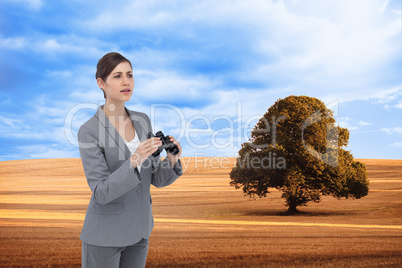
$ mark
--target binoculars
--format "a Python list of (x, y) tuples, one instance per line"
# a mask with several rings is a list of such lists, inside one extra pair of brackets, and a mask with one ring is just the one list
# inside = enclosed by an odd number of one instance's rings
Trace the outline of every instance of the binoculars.
[[(172, 153), (170, 154), (175, 155), (179, 153), (179, 149), (174, 143), (169, 140), (169, 136), (164, 136), (163, 132), (162, 131), (158, 131), (155, 135), (155, 137), (158, 137), (162, 142), (162, 144), (155, 153), (152, 154), (153, 157), (159, 156), (161, 152), (165, 149), (167, 153)], [(150, 131), (147, 136), (149, 138), (151, 138), (153, 135)]]

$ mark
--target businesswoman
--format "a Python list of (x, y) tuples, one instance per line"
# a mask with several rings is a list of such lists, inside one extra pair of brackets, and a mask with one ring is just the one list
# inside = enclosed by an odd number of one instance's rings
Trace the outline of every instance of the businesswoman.
[(179, 147), (179, 153), (175, 155), (168, 153), (166, 158), (162, 162), (159, 157), (151, 156), (161, 144), (159, 138), (153, 137), (149, 138), (148, 133), (152, 133), (150, 119), (143, 113), (129, 110), (125, 106), (125, 102), (129, 101), (133, 93), (134, 83), (132, 68), (130, 61), (118, 53), (113, 52), (105, 55), (98, 61), (96, 76), (98, 86), (102, 89), (106, 100), (104, 105), (99, 106), (95, 115), (82, 125), (78, 132), (79, 149), (84, 170), (88, 184), (92, 192), (80, 238), (82, 242), (82, 267), (136, 267), (144, 267), (146, 262), (148, 247), (148, 239), (154, 224), (151, 205), (150, 185), (162, 187), (172, 184), (182, 173), (182, 168), (179, 158), (182, 151), (180, 144), (175, 138), (170, 136), (170, 140)]

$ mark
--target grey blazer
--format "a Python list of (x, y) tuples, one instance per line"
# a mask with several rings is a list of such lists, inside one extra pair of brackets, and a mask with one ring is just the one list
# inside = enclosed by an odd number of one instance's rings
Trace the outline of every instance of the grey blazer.
[[(100, 246), (126, 246), (134, 244), (144, 238), (149, 238), (154, 225), (151, 204), (150, 185), (152, 184), (157, 187), (163, 187), (171, 184), (183, 173), (180, 159), (173, 170), (167, 156), (162, 162), (159, 157), (150, 156), (141, 166), (141, 173), (137, 168), (133, 168), (130, 162), (131, 153), (122, 138), (106, 116), (101, 105), (95, 115), (82, 125), (78, 132), (79, 149), (86, 178), (92, 194), (87, 210), (80, 238), (84, 243)], [(141, 142), (147, 139), (147, 133), (152, 132), (151, 124), (147, 115), (129, 110), (125, 107)]]

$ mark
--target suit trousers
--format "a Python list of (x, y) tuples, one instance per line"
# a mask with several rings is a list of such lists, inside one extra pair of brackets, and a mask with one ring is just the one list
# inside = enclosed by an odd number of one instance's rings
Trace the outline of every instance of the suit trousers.
[(121, 267), (128, 268), (140, 268), (145, 267), (147, 257), (149, 241), (148, 239), (143, 239), (135, 244), (129, 246), (123, 247), (105, 247), (92, 245), (82, 242), (82, 268), (117, 268)]

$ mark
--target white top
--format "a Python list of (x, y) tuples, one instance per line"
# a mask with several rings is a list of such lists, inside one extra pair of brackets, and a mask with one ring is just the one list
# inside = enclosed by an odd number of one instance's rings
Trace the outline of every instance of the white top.
[[(131, 153), (132, 156), (136, 150), (137, 149), (139, 144), (140, 144), (140, 140), (139, 140), (137, 132), (135, 130), (135, 135), (134, 139), (129, 142), (125, 142)], [(141, 169), (141, 165), (137, 167), (139, 172), (140, 172)]]

